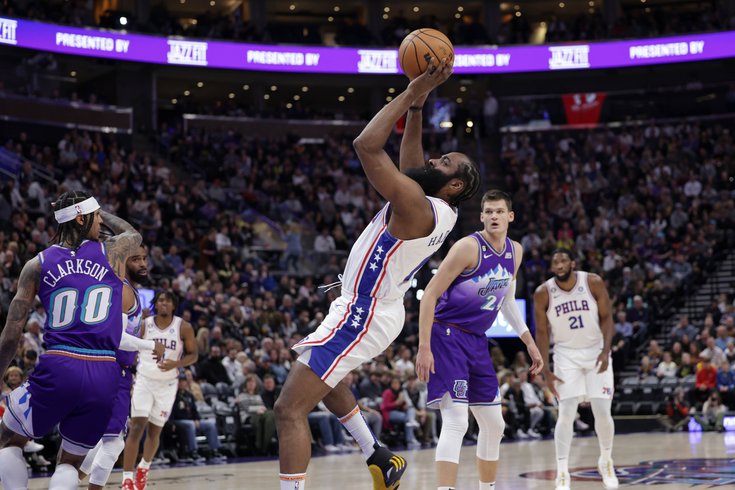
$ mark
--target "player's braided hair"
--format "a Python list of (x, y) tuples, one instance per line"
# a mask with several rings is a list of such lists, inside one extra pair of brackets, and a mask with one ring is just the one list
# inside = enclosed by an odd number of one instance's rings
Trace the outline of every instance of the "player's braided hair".
[(456, 196), (452, 200), (451, 205), (456, 206), (473, 197), (478, 190), (480, 185), (480, 175), (476, 164), (468, 158), (463, 164), (457, 175), (465, 184), (463, 190)]
[[(94, 213), (83, 215), (83, 224), (80, 225), (75, 219), (67, 222), (58, 224), (56, 233), (51, 241), (60, 244), (68, 244), (74, 250), (78, 249), (82, 242), (88, 235), (94, 221)], [(90, 195), (82, 191), (69, 191), (60, 195), (52, 205), (55, 212), (88, 199)]]

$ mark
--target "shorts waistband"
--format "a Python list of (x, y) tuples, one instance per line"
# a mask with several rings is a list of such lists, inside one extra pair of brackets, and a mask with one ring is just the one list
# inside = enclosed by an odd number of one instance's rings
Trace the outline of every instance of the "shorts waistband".
[(471, 335), (479, 336), (481, 336), (476, 333), (465, 329), (453, 323), (443, 321), (434, 319), (434, 323), (438, 325), (448, 326), (450, 327)]
[(55, 345), (47, 349), (46, 354), (57, 355), (88, 361), (99, 362), (116, 362), (115, 351), (88, 349), (64, 345)]

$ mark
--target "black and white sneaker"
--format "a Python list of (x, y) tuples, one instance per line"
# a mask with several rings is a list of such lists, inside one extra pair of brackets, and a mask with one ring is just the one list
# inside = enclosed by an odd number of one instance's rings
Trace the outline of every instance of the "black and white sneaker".
[(407, 467), (406, 460), (402, 457), (395, 454), (387, 448), (375, 443), (374, 447), (375, 451), (366, 462), (373, 478), (373, 490), (395, 490), (399, 487), (401, 477)]

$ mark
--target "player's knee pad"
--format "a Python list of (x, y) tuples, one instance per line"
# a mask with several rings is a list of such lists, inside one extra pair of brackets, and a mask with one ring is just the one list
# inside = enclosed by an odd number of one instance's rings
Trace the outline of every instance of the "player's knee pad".
[(475, 406), (471, 407), (473, 415), (477, 421), (479, 427), (479, 431), (477, 449), (477, 458), (488, 461), (497, 461), (499, 458), (499, 452), (500, 444), (505, 428), (505, 423), (502, 416), (502, 409), (500, 405), (492, 406)]
[(467, 431), (469, 423), (468, 412), (468, 405), (464, 403), (454, 403), (450, 400), (443, 400), (441, 405), (442, 425), (439, 441), (436, 450), (436, 461), (444, 461), (458, 464), (463, 438)]
[(124, 449), (125, 443), (121, 435), (114, 438), (105, 438), (100, 449), (95, 458), (91, 471), (89, 480), (91, 484), (103, 486), (106, 484), (110, 474), (117, 460)]

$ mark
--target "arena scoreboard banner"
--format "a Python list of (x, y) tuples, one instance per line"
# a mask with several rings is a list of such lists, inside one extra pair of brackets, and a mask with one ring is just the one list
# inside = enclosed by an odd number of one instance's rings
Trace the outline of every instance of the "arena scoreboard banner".
[[(396, 49), (368, 49), (249, 44), (231, 42), (159, 37), (115, 31), (72, 27), (0, 17), (0, 44), (58, 53), (156, 64), (279, 72), (338, 74), (396, 74), (401, 73)], [(629, 67), (681, 62), (700, 61), (735, 57), (735, 31), (638, 40), (550, 45), (494, 47), (457, 47), (455, 54), (455, 74), (490, 74)]]

